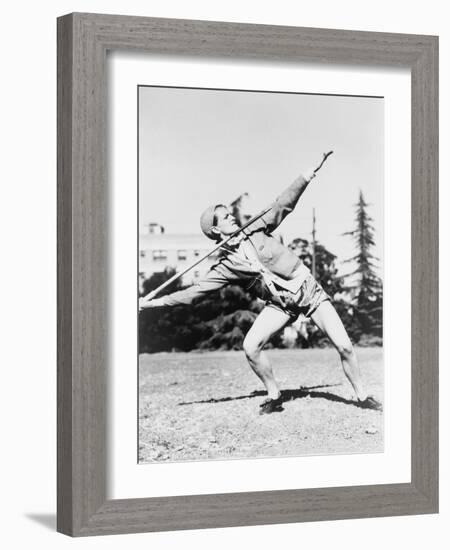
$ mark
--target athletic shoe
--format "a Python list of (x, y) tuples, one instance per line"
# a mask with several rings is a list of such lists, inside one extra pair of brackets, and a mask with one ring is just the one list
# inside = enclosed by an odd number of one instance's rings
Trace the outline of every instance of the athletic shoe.
[(265, 414), (270, 414), (274, 412), (282, 412), (284, 409), (282, 405), (283, 401), (281, 397), (274, 399), (268, 398), (260, 404), (260, 415)]
[(358, 400), (358, 406), (361, 408), (365, 409), (369, 409), (378, 411), (382, 411), (383, 407), (381, 403), (376, 399), (372, 396), (369, 396), (365, 398), (367, 399), (362, 400)]

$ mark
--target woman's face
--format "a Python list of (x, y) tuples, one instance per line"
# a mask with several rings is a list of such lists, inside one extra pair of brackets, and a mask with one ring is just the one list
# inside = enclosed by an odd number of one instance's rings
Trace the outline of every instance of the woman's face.
[(239, 227), (233, 215), (229, 212), (228, 208), (222, 206), (218, 206), (215, 211), (216, 220), (217, 220), (215, 227), (223, 236), (228, 236), (235, 232)]

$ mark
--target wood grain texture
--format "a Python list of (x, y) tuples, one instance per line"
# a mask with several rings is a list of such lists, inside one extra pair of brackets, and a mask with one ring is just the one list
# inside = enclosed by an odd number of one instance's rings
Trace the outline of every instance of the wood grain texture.
[(411, 245), (412, 249), (412, 317), (411, 321), (412, 359), (412, 478), (417, 489), (430, 498), (437, 510), (438, 506), (438, 325), (439, 298), (438, 291), (438, 145), (438, 42), (436, 38), (421, 54), (412, 68), (412, 205)]
[[(71, 14), (58, 19), (58, 450), (58, 530), (74, 536), (295, 522), (437, 512), (438, 503), (438, 359), (437, 355), (438, 315), (438, 190), (438, 42), (437, 37), (333, 30), (87, 14)], [(412, 483), (405, 484), (173, 497), (107, 501), (106, 496), (106, 398), (108, 355), (108, 293), (107, 278), (109, 197), (106, 169), (106, 52), (112, 49), (129, 49), (156, 54), (163, 53), (181, 56), (219, 56), (292, 63), (301, 61), (340, 64), (355, 63), (411, 67), (412, 81)]]
[(72, 167), (72, 103), (71, 99), (72, 79), (72, 19), (68, 17), (58, 21), (58, 46), (57, 69), (58, 96), (57, 153), (57, 175), (58, 179), (57, 192), (58, 215), (57, 226), (57, 283), (58, 288), (57, 297), (58, 318), (57, 329), (57, 391), (58, 395), (57, 414), (58, 443), (57, 448), (57, 529), (64, 532), (70, 532), (72, 521), (73, 482), (72, 475), (72, 443), (71, 439), (72, 407), (72, 386), (71, 382), (72, 372), (72, 294), (71, 290), (72, 272), (72, 263), (71, 259), (72, 241), (71, 221), (72, 215), (71, 173)]

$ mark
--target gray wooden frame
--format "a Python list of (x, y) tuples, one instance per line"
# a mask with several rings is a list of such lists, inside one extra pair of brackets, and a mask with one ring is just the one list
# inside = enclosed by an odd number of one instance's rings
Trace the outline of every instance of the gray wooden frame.
[[(58, 428), (57, 530), (74, 536), (282, 523), (366, 517), (433, 513), (438, 511), (438, 37), (427, 36), (133, 17), (75, 13), (58, 18)], [(141, 52), (256, 59), (400, 66), (411, 68), (412, 78), (412, 482), (399, 484), (119, 500), (106, 500), (106, 446), (107, 318), (108, 188), (105, 139), (106, 117), (106, 51), (124, 49)]]

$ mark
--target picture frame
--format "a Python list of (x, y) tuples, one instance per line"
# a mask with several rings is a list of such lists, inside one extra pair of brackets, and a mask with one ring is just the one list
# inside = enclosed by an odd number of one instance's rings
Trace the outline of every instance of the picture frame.
[[(74, 536), (239, 526), (431, 513), (438, 512), (438, 37), (428, 36), (201, 21), (74, 13), (58, 18), (58, 366), (57, 531)], [(105, 138), (107, 122), (106, 101), (107, 94), (106, 53), (112, 50), (131, 50), (150, 53), (282, 61), (301, 61), (403, 67), (411, 69), (411, 190), (412, 196), (411, 261), (411, 482), (392, 484), (131, 499), (107, 500), (106, 396), (108, 353), (108, 278), (108, 216), (109, 200)]]

